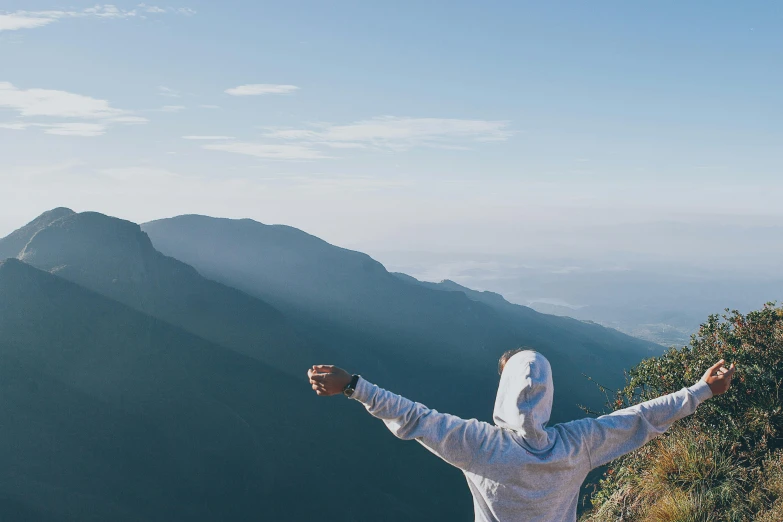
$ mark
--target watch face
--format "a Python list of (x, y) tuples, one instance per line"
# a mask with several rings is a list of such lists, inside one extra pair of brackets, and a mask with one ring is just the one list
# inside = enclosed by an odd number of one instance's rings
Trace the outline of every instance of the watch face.
[(351, 397), (354, 391), (354, 388), (349, 386), (345, 388), (343, 392), (347, 397)]

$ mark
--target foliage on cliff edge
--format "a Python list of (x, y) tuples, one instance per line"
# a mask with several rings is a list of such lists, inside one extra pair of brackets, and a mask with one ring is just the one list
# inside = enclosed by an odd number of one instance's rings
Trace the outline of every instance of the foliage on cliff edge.
[(645, 360), (629, 372), (626, 387), (618, 392), (612, 407), (617, 409), (679, 390), (698, 381), (705, 370), (721, 358), (738, 366), (729, 393), (705, 401), (693, 416), (680, 421), (668, 432), (640, 449), (613, 462), (591, 497), (593, 509), (581, 518), (582, 522), (701, 522), (738, 521), (783, 522), (783, 409), (781, 387), (783, 383), (783, 309), (770, 303), (760, 310), (744, 315), (736, 311), (711, 316), (692, 338), (690, 346), (670, 349), (662, 356)]

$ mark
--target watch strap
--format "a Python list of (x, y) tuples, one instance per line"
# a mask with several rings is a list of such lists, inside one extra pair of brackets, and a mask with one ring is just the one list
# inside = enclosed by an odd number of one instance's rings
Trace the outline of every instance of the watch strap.
[(343, 392), (345, 396), (350, 398), (353, 394), (356, 388), (360, 375), (354, 374), (350, 382), (344, 388)]

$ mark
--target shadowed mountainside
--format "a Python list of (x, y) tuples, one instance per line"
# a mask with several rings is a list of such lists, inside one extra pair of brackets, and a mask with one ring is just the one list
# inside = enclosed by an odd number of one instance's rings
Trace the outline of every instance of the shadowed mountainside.
[[(400, 280), (438, 290), (458, 292), (465, 294), (468, 298), (486, 304), (512, 320), (526, 321), (533, 320), (550, 325), (554, 328), (571, 328), (578, 329), (580, 335), (599, 343), (604, 342), (609, 338), (618, 343), (627, 342), (628, 336), (616, 330), (599, 325), (595, 323), (582, 321), (567, 317), (546, 314), (538, 312), (529, 307), (508, 302), (501, 294), (489, 291), (479, 291), (468, 288), (448, 279), (437, 283), (421, 281), (406, 274), (394, 273)], [(648, 345), (649, 355), (662, 352), (661, 348)]]
[[(44, 462), (26, 445), (14, 472), (31, 476), (23, 489), (0, 488), (0, 501), (33, 519), (62, 519), (65, 512), (76, 521), (88, 498), (99, 498), (90, 514), (97, 521), (115, 512), (143, 520), (121, 489), (141, 498), (148, 494), (143, 488), (119, 486), (107, 495), (78, 468), (108, 484), (150, 472), (164, 477), (152, 484), (173, 498), (171, 505), (155, 499), (144, 516), (153, 521), (161, 513), (195, 520), (178, 500), (200, 498), (202, 509), (216, 518), (245, 518), (260, 505), (250, 498), (265, 498), (268, 513), (290, 521), (309, 518), (300, 492), (317, 502), (349, 506), (359, 519), (388, 520), (469, 519), (470, 505), (462, 476), (417, 445), (396, 441), (381, 424), (348, 400), (316, 398), (303, 377), (310, 363), (336, 363), (404, 396), (463, 417), (490, 420), (497, 380), (496, 359), (506, 349), (526, 344), (544, 353), (552, 363), (556, 386), (552, 423), (583, 416), (576, 403), (598, 408), (605, 397), (582, 376), (583, 371), (608, 385), (655, 346), (598, 326), (545, 315), (506, 302), (501, 296), (416, 281), (403, 275), (391, 274), (365, 254), (340, 249), (290, 227), (267, 227), (256, 222), (198, 218), (194, 227), (169, 231), (161, 238), (154, 224), (145, 225), (156, 244), (136, 224), (98, 214), (47, 214), (1, 241), (0, 245), (24, 244), (16, 255), (45, 273), (12, 259), (4, 264), (0, 351), (6, 359), (9, 387), (8, 419), (28, 410), (41, 415), (14, 427), (17, 439), (43, 425), (43, 435), (86, 462), (64, 462), (50, 454)], [(234, 450), (221, 445), (223, 409), (214, 399), (247, 422), (249, 432), (236, 431), (229, 422), (225, 437), (238, 437)], [(130, 463), (114, 461), (112, 438), (129, 445), (123, 458), (144, 468), (137, 475)], [(135, 439), (161, 453), (160, 470), (132, 445)], [(192, 454), (182, 457), (168, 429), (193, 443)], [(176, 247), (172, 254), (197, 268), (155, 250), (170, 239)], [(198, 475), (201, 482), (179, 486), (183, 469)], [(345, 472), (365, 478), (361, 486), (345, 487)], [(263, 431), (261, 450), (241, 437)], [(25, 395), (20, 379), (44, 390), (38, 395)], [(81, 423), (73, 425), (53, 410), (75, 412)], [(34, 289), (60, 285), (55, 296)], [(209, 495), (212, 480), (228, 483)], [(246, 489), (234, 479), (249, 476)], [(52, 483), (43, 481), (39, 472), (55, 477)], [(98, 466), (115, 467), (114, 475)], [(80, 486), (78, 491), (57, 481)]]
[[(149, 239), (136, 224), (96, 213), (64, 213), (58, 218), (52, 220), (53, 210), (9, 236), (24, 239), (23, 233), (32, 234), (26, 241), (9, 242), (12, 246), (24, 242), (24, 248), (15, 255), (26, 263), (74, 282), (144, 312), (172, 323), (198, 335), (269, 363), (292, 374), (295, 367), (307, 364), (312, 355), (278, 310), (264, 302), (237, 290), (204, 278), (191, 266), (163, 255), (154, 249)], [(37, 226), (48, 221), (46, 226)]]
[[(412, 443), (403, 446), (357, 404), (337, 398), (330, 401), (315, 398), (303, 378), (296, 380), (262, 363), (196, 337), (166, 323), (15, 260), (0, 262), (0, 416), (5, 420), (0, 435), (0, 518), (4, 520), (132, 521), (206, 520), (310, 520), (314, 506), (327, 520), (433, 520), (443, 516), (451, 520), (469, 519), (470, 505), (461, 476)], [(376, 463), (378, 453), (388, 456), (381, 470)]]
[[(33, 234), (17, 257), (38, 268), (50, 272), (212, 341), (268, 363), (298, 378), (313, 363), (329, 361), (363, 372), (385, 385), (395, 387), (431, 404), (471, 417), (490, 413), (496, 378), (492, 370), (479, 375), (460, 358), (455, 358), (453, 348), (446, 346), (439, 350), (427, 346), (420, 351), (419, 364), (410, 369), (408, 345), (391, 334), (377, 335), (358, 324), (337, 325), (321, 318), (291, 312), (284, 315), (264, 301), (238, 290), (204, 278), (190, 266), (155, 250), (146, 234), (136, 224), (96, 213), (87, 212), (79, 214), (71, 213), (41, 228), (28, 225), (22, 229)], [(427, 379), (434, 374), (447, 374), (459, 378), (471, 378), (474, 388), (447, 389), (431, 386)], [(492, 365), (498, 348), (485, 357)], [(486, 390), (482, 397), (476, 397), (475, 389)], [(514, 339), (508, 339), (501, 347), (513, 345)], [(35, 222), (45, 222), (44, 215)]]
[(410, 358), (413, 366), (440, 358), (459, 358), (461, 365), (471, 366), (480, 374), (492, 372), (499, 353), (509, 348), (526, 345), (541, 351), (553, 362), (556, 387), (557, 420), (579, 416), (576, 401), (599, 406), (605, 397), (581, 375), (586, 372), (607, 386), (622, 384), (623, 372), (644, 357), (661, 352), (660, 346), (630, 337), (613, 330), (567, 318), (550, 316), (507, 303), (499, 296), (492, 299), (478, 299), (473, 291), (449, 291), (403, 280), (366, 255), (337, 247), (294, 228), (266, 225), (250, 220), (233, 220), (194, 216), (181, 216), (141, 225), (159, 250), (193, 265), (204, 275), (260, 297), (301, 322), (311, 321), (361, 332), (369, 338), (388, 340), (393, 339), (398, 352)]

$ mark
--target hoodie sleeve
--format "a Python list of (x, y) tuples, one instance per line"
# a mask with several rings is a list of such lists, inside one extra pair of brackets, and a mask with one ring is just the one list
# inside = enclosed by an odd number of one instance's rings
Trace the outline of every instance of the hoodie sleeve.
[(463, 470), (469, 468), (475, 456), (490, 433), (493, 426), (475, 419), (465, 420), (455, 416), (441, 413), (383, 389), (360, 378), (351, 398), (362, 403), (370, 414), (384, 421), (388, 429), (400, 439), (409, 440), (414, 439), (447, 462)]
[(593, 419), (583, 419), (575, 422), (579, 427), (582, 443), (587, 451), (591, 468), (598, 467), (638, 448), (664, 432), (676, 421), (694, 413), (699, 404), (713, 396), (707, 383), (701, 380), (695, 385), (661, 397)]

